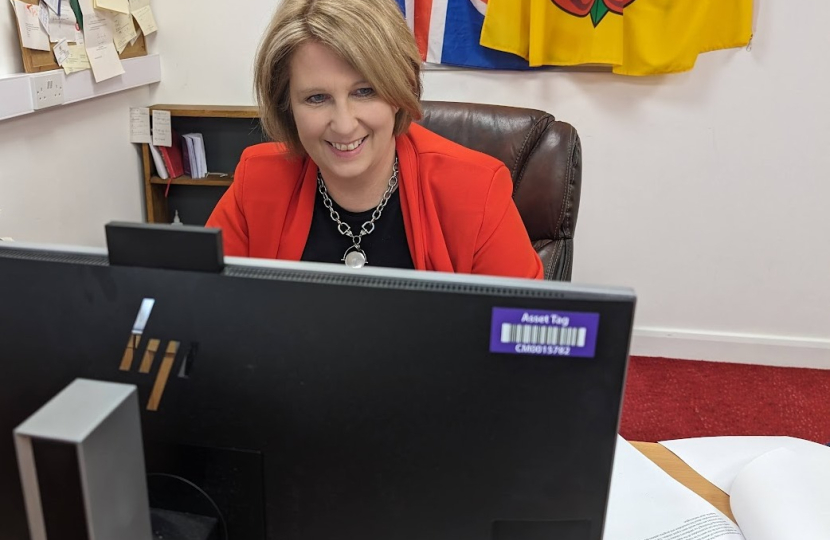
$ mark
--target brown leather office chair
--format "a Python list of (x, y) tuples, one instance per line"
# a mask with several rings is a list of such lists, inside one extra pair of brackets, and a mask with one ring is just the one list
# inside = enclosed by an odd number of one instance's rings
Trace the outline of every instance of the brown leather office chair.
[(442, 136), (469, 148), (488, 154), (504, 162), (510, 171), (514, 184), (513, 197), (534, 246), (541, 258), (545, 268), (545, 279), (568, 281), (571, 277), (573, 254), (573, 238), (577, 217), (581, 186), (581, 148), (579, 136), (571, 125), (554, 119), (552, 115), (538, 110), (479, 104), (423, 101), (424, 116), (418, 123)]

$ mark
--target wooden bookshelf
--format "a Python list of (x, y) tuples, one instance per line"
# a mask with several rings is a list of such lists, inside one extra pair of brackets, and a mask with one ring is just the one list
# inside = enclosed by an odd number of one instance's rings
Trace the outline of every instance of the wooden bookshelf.
[(222, 174), (211, 174), (204, 178), (194, 179), (187, 175), (170, 180), (160, 178), (155, 169), (148, 144), (142, 144), (143, 177), (146, 209), (145, 218), (148, 223), (171, 223), (174, 211), (179, 211), (183, 223), (203, 226), (212, 207), (233, 182), (233, 173), (244, 148), (263, 141), (257, 108), (252, 106), (230, 106), (179, 104), (158, 104), (149, 108), (153, 110), (165, 110), (170, 112), (172, 129), (181, 135), (187, 133), (202, 133), (205, 144), (206, 159), (209, 172)]
[(256, 106), (220, 106), (198, 105), (171, 105), (161, 104), (152, 106), (150, 110), (165, 110), (170, 111), (172, 117), (189, 117), (212, 118), (258, 118), (258, 111)]
[(173, 185), (208, 186), (223, 187), (230, 186), (233, 180), (233, 175), (223, 176), (224, 177), (214, 176), (210, 176), (206, 178), (193, 179), (189, 176), (185, 175), (180, 177), (172, 179), (163, 179), (154, 175), (150, 179), (150, 184)]

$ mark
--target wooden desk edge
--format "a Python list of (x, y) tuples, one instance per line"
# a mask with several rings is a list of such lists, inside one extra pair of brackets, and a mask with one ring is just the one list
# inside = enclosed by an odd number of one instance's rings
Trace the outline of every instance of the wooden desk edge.
[(644, 442), (630, 442), (634, 447), (676, 480), (709, 502), (734, 522), (735, 520), (729, 504), (729, 495), (704, 478), (669, 450), (658, 443)]

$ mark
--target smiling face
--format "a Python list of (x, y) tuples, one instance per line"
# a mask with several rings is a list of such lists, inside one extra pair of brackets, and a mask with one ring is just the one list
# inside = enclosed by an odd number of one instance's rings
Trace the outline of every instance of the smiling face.
[(327, 185), (338, 190), (371, 189), (385, 185), (391, 173), (395, 149), (393, 133), (397, 108), (380, 98), (364, 77), (328, 47), (316, 42), (310, 41), (300, 45), (291, 60), (289, 85), (290, 101), (298, 135), (304, 149), (320, 169)]

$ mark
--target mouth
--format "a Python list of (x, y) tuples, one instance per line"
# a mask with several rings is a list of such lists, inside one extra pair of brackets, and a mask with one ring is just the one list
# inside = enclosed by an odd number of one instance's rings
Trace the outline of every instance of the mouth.
[(357, 149), (361, 146), (368, 136), (364, 136), (364, 137), (354, 141), (347, 143), (337, 143), (329, 141), (326, 141), (331, 147), (340, 152), (349, 152), (353, 151)]

